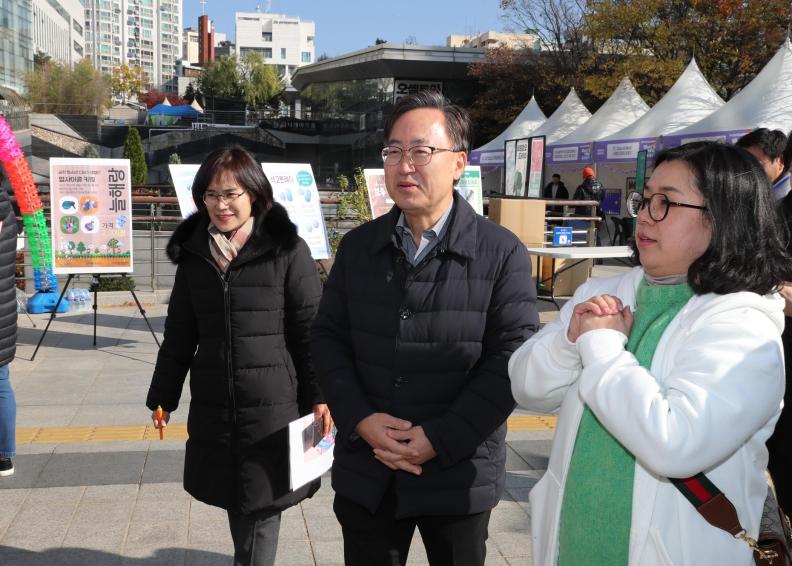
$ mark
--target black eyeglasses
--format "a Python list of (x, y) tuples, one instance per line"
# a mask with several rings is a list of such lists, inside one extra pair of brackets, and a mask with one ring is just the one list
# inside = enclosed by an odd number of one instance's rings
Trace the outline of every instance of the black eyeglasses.
[(629, 214), (633, 217), (637, 217), (640, 210), (648, 206), (648, 212), (651, 219), (656, 222), (660, 222), (664, 220), (668, 214), (670, 205), (707, 211), (706, 206), (683, 203), (672, 201), (663, 193), (655, 193), (649, 197), (645, 197), (636, 191), (629, 194), (627, 201), (627, 207)]
[(453, 152), (456, 150), (426, 146), (415, 146), (405, 149), (395, 146), (386, 146), (381, 151), (381, 155), (385, 166), (397, 166), (402, 160), (404, 155), (406, 155), (410, 164), (417, 166), (423, 166), (429, 164), (434, 153), (445, 152)]

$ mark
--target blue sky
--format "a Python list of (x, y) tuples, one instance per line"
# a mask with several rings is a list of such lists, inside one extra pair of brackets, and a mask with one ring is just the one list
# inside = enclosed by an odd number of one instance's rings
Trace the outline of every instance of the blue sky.
[[(316, 55), (324, 53), (331, 57), (373, 45), (377, 37), (401, 44), (410, 36), (414, 36), (419, 45), (444, 45), (447, 35), (479, 32), (491, 30), (500, 31), (506, 26), (501, 19), (497, 0), (331, 0), (272, 0), (270, 12), (295, 16), (316, 22)], [(206, 13), (215, 23), (216, 31), (225, 32), (230, 40), (234, 40), (234, 12), (239, 11), (255, 11), (257, 3), (264, 11), (268, 0), (241, 0), (233, 1), (207, 0), (205, 6)], [(183, 0), (184, 27), (197, 27), (197, 18), (202, 14), (200, 0)]]

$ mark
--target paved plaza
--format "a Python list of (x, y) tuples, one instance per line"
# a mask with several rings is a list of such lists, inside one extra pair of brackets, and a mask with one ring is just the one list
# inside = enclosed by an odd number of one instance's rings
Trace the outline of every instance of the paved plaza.
[[(3, 566), (118, 565), (188, 565), (203, 566), (231, 564), (232, 546), (224, 511), (193, 500), (182, 490), (185, 426), (189, 393), (186, 387), (181, 406), (174, 414), (164, 442), (157, 438), (144, 403), (158, 348), (136, 307), (99, 306), (96, 348), (93, 344), (93, 315), (88, 307), (56, 317), (34, 362), (30, 359), (49, 315), (20, 316), (17, 357), (10, 370), (17, 397), (18, 454), (13, 477), (0, 478), (0, 562)], [(528, 493), (545, 469), (553, 432), (554, 419), (516, 411), (509, 422), (506, 492), (491, 517), (487, 564), (494, 566), (530, 565), (531, 544)], [(343, 564), (341, 531), (332, 511), (333, 493), (327, 476), (319, 493), (283, 514), (277, 562), (283, 566)], [(167, 309), (153, 295), (140, 294), (151, 322), (160, 338)], [(422, 544), (413, 544), (409, 565), (427, 564)], [(544, 321), (556, 316), (552, 304), (540, 304)], [(120, 303), (132, 297), (108, 293), (102, 300)]]

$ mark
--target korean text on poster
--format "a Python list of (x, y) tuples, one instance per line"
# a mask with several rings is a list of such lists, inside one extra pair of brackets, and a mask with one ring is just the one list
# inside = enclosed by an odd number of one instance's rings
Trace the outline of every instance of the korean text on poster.
[(272, 187), (274, 199), (287, 209), (291, 221), (297, 226), (299, 235), (309, 245), (313, 259), (330, 259), (330, 248), (317, 187), (310, 164), (274, 163), (261, 163), (262, 168)]
[(364, 169), (364, 175), (373, 219), (385, 214), (390, 211), (394, 204), (387, 191), (385, 183), (385, 175), (383, 169)]
[(50, 184), (53, 268), (54, 274), (105, 273), (129, 273), (133, 271), (132, 242), (130, 164), (128, 159), (83, 159), (51, 158), (50, 163)]

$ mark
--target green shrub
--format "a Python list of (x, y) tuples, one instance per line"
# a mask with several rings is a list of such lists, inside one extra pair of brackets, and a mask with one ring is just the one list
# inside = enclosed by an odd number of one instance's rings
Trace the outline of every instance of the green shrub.
[(130, 291), (135, 289), (135, 279), (125, 275), (118, 277), (100, 277), (97, 289), (99, 292), (110, 291)]
[(130, 126), (128, 134), (124, 144), (123, 157), (130, 160), (131, 174), (132, 177), (131, 182), (137, 185), (146, 184), (148, 176), (148, 171), (141, 139), (138, 130)]

